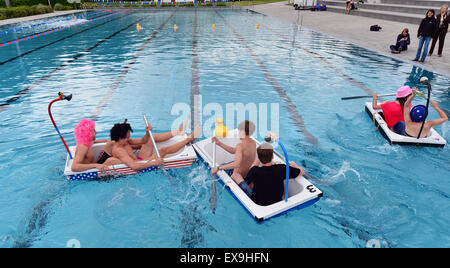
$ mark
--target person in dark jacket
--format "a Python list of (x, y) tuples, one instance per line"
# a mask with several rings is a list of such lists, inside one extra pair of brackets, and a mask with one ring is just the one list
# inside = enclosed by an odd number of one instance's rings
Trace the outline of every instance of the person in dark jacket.
[[(435, 34), (437, 30), (437, 21), (435, 17), (435, 12), (433, 9), (429, 9), (427, 13), (425, 18), (421, 21), (418, 32), (417, 36), (419, 40), (419, 45), (417, 53), (415, 59), (412, 61), (418, 61), (423, 62), (425, 61), (428, 51), (428, 49), (430, 42), (432, 38)], [(421, 53), (422, 57), (420, 59), (420, 57)], [(422, 54), (422, 49), (423, 49), (423, 53)]]
[(438, 56), (440, 57), (442, 56), (443, 48), (446, 35), (448, 31), (448, 27), (450, 20), (450, 15), (446, 13), (448, 10), (448, 6), (444, 4), (441, 8), (441, 13), (437, 15), (438, 29), (433, 39), (429, 54), (430, 57), (433, 53), (434, 49), (437, 42), (439, 39)]
[(403, 29), (402, 33), (398, 35), (396, 45), (391, 45), (390, 48), (392, 53), (400, 53), (407, 50), (407, 46), (410, 45), (410, 37), (408, 28), (404, 28), (406, 29)]

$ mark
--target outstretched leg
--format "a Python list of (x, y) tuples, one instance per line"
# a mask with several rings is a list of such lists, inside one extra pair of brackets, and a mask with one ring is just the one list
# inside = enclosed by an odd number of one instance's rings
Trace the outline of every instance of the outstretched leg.
[(175, 136), (182, 135), (186, 134), (185, 133), (185, 130), (188, 122), (187, 120), (176, 130), (169, 132), (157, 134), (153, 134), (153, 136), (155, 140), (155, 142), (163, 142), (168, 140)]
[(187, 138), (182, 141), (181, 141), (169, 146), (161, 148), (159, 151), (160, 155), (162, 158), (169, 154), (175, 153), (182, 149), (185, 146), (191, 142), (202, 134), (202, 131), (200, 126), (197, 126), (194, 130), (194, 132)]

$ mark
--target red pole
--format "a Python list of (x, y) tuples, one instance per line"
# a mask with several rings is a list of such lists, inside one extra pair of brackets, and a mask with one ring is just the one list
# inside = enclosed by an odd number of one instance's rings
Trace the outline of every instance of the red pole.
[(70, 150), (67, 145), (55, 122), (52, 115), (51, 111), (51, 107), (53, 103), (66, 99), (67, 99), (69, 102), (72, 97), (72, 95), (66, 96), (68, 97), (64, 96), (60, 91), (59, 96), (57, 99), (55, 99), (49, 103), (48, 110), (49, 116), (58, 134), (66, 149), (69, 154), (70, 159), (73, 159)]

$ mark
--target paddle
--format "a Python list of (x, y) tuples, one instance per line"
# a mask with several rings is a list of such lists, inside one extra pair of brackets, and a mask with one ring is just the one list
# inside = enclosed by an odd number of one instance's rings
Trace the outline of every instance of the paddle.
[[(217, 198), (216, 187), (215, 183), (217, 178), (217, 174), (212, 180), (211, 186), (210, 203), (210, 207), (214, 213), (217, 206)], [(221, 118), (216, 119), (215, 137), (222, 137), (222, 138), (227, 136), (227, 129), (223, 124), (223, 119)], [(213, 160), (212, 167), (213, 169), (217, 167), (216, 156), (216, 149), (217, 147), (216, 142), (213, 142)]]
[[(343, 100), (349, 100), (353, 99), (368, 98), (373, 98), (373, 96), (371, 95), (364, 95), (362, 96), (358, 96), (344, 97), (340, 99)], [(395, 96), (396, 96), (396, 93), (391, 93), (393, 94), (382, 94), (378, 95), (378, 97)]]
[[(211, 188), (210, 199), (210, 207), (213, 211), (214, 214), (217, 206), (217, 199), (216, 184), (215, 184), (217, 176), (216, 176), (212, 178)], [(216, 142), (213, 142), (213, 169), (217, 167), (216, 160)]]

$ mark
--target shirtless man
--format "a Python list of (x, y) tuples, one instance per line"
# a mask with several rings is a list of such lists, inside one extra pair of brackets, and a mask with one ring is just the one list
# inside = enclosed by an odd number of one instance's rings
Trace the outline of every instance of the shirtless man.
[(220, 141), (214, 136), (211, 140), (226, 151), (232, 154), (235, 154), (235, 161), (229, 164), (223, 165), (220, 166), (211, 170), (211, 174), (214, 178), (219, 170), (229, 170), (233, 169), (233, 173), (231, 177), (239, 186), (244, 192), (250, 196), (252, 191), (248, 184), (245, 182), (244, 178), (246, 178), (249, 171), (256, 158), (256, 143), (251, 137), (255, 130), (255, 126), (251, 121), (245, 120), (239, 124), (238, 128), (239, 132), (239, 136), (242, 142), (235, 147), (228, 146)]
[[(413, 93), (407, 100), (404, 107), (405, 107), (404, 115), (405, 117), (405, 128), (404, 135), (412, 137), (416, 137), (418, 136), (424, 120), (426, 120), (428, 113), (425, 106), (420, 105), (413, 107), (410, 112), (408, 108), (417, 92), (413, 92)], [(441, 118), (432, 120), (425, 122), (420, 138), (426, 138), (432, 127), (445, 123), (448, 119), (447, 115), (439, 107), (437, 101), (432, 101), (431, 106), (437, 111)]]
[(86, 119), (82, 119), (75, 128), (74, 131), (76, 142), (77, 143), (75, 155), (72, 165), (72, 171), (79, 172), (91, 169), (98, 169), (103, 171), (107, 169), (110, 162), (116, 160), (112, 158), (102, 164), (98, 164), (94, 158), (94, 153), (91, 146), (95, 143), (102, 143), (107, 141), (105, 140), (96, 140), (96, 135), (95, 124), (93, 121)]
[[(111, 131), (111, 140), (114, 141), (112, 152), (112, 156), (132, 169), (136, 171), (139, 170), (154, 166), (159, 166), (164, 163), (163, 159), (158, 158), (155, 152), (153, 143), (148, 133), (142, 139), (142, 145), (134, 145), (130, 137), (132, 130), (130, 125), (126, 123), (115, 124)], [(193, 133), (187, 138), (175, 144), (159, 149), (160, 156), (163, 158), (167, 155), (172, 153), (176, 153), (189, 143), (201, 135), (201, 127), (196, 127)], [(172, 134), (173, 133), (164, 133), (159, 136), (155, 135), (155, 141), (162, 141), (170, 139)], [(137, 156), (134, 152), (134, 149), (140, 149)], [(152, 127), (147, 125), (147, 132), (151, 131)]]
[[(184, 135), (187, 124), (186, 120), (183, 125), (182, 125), (177, 129), (170, 132), (163, 133), (157, 134), (152, 134), (156, 142), (161, 142), (169, 140), (169, 139), (178, 135)], [(142, 146), (150, 141), (149, 130), (152, 131), (151, 126), (146, 127), (146, 134), (142, 138), (138, 139), (129, 139), (128, 142), (131, 147), (136, 150), (141, 149)], [(115, 142), (111, 140), (108, 140), (99, 157), (97, 161), (98, 164), (102, 164), (106, 161), (112, 156), (112, 152)], [(122, 163), (119, 159), (115, 159), (108, 162), (111, 164), (120, 164)], [(127, 124), (127, 119), (125, 119), (124, 124)], [(130, 126), (129, 131), (133, 132)]]

